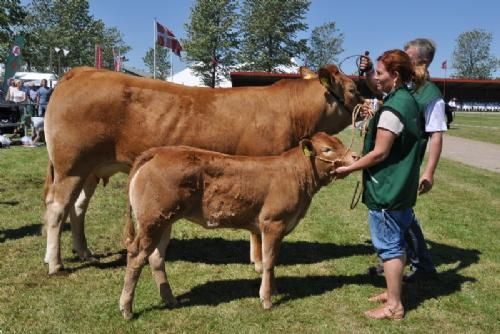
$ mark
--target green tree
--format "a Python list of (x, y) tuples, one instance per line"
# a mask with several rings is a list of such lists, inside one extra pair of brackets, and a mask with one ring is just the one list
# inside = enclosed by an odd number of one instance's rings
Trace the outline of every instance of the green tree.
[[(96, 20), (89, 13), (89, 7), (88, 0), (32, 0), (28, 10), (29, 14), (26, 20), (27, 42), (27, 51), (24, 58), (35, 69), (41, 71), (56, 71), (60, 65), (63, 72), (74, 66), (94, 66), (95, 54), (95, 45), (99, 43), (104, 51), (103, 58), (105, 67), (112, 68), (113, 64), (112, 51), (113, 47), (123, 55), (131, 49), (123, 41), (122, 36), (116, 28), (107, 28), (101, 20)], [(56, 53), (55, 48), (65, 49), (70, 52), (65, 56), (62, 52)]]
[(492, 77), (492, 73), (498, 68), (498, 61), (490, 52), (490, 47), (493, 39), (492, 34), (480, 29), (476, 29), (474, 30), (465, 32), (459, 35), (456, 41), (457, 44), (453, 53), (453, 66), (456, 70), (456, 74), (454, 76), (461, 78), (482, 79), (488, 79)]
[(0, 63), (4, 63), (8, 54), (8, 50), (14, 40), (14, 33), (19, 30), (21, 24), (23, 20), (26, 15), (26, 13), (20, 3), (20, 0), (0, 0)]
[(344, 40), (344, 34), (339, 32), (335, 22), (329, 22), (313, 29), (311, 36), (309, 52), (307, 54), (305, 65), (316, 71), (321, 67), (327, 64), (338, 62), (337, 56), (344, 51), (342, 47), (342, 44)]
[(244, 65), (245, 69), (271, 72), (275, 71), (279, 71), (278, 66), (288, 66), (292, 65), (291, 57), (303, 57), (308, 50), (306, 39), (297, 40), (297, 32), (304, 31), (309, 27), (304, 23), (305, 17), (305, 13), (309, 10), (310, 1), (306, 0), (290, 0), (286, 1), (276, 0), (244, 0), (242, 10), (242, 20), (241, 27), (242, 41), (239, 59)]
[[(170, 71), (171, 65), (169, 59), (169, 49), (157, 45), (156, 50), (156, 71), (155, 78), (165, 80), (168, 76)], [(154, 51), (151, 47), (146, 53), (146, 55), (142, 58), (144, 63), (149, 70), (149, 72), (153, 74), (154, 70)]]
[(237, 32), (238, 15), (235, 13), (239, 2), (236, 0), (198, 0), (191, 9), (189, 23), (185, 25), (187, 36), (183, 43), (183, 47), (187, 55), (187, 60), (191, 63), (190, 67), (206, 86), (216, 87), (224, 77), (229, 78), (229, 72), (236, 63), (236, 49), (238, 45)]

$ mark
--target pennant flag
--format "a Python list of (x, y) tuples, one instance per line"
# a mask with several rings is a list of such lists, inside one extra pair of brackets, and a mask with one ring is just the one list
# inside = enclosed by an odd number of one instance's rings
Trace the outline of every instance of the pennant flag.
[(169, 48), (171, 49), (173, 53), (180, 57), (181, 57), (180, 51), (181, 52), (182, 51), (182, 47), (180, 43), (173, 33), (167, 28), (161, 24), (157, 22), (156, 21), (157, 37), (157, 44), (164, 47)]
[(95, 48), (95, 68), (97, 69), (101, 69), (102, 67), (103, 61), (102, 52), (102, 48), (99, 46), (101, 45), (96, 45)]
[(22, 61), (22, 52), (21, 52), (24, 47), (25, 41), (24, 37), (18, 35), (15, 39), (13, 44), (9, 50), (9, 54), (5, 63), (5, 70), (3, 84), (3, 91), (6, 92), (10, 81), (10, 79), (14, 77), (15, 73), (19, 71)]
[(120, 71), (121, 67), (121, 58), (119, 50), (118, 53), (115, 53), (115, 49), (113, 47), (113, 51), (114, 65), (114, 70), (118, 72)]
[(447, 69), (447, 60), (446, 60), (442, 62), (441, 67), (443, 69)]

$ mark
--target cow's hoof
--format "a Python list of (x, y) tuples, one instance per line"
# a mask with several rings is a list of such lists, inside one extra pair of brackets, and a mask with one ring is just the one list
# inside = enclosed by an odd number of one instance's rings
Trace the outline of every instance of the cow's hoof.
[(255, 262), (254, 267), (256, 272), (260, 274), (264, 273), (263, 272), (263, 267), (262, 262)]
[(52, 276), (54, 275), (61, 274), (64, 270), (64, 266), (61, 264), (56, 265), (50, 266), (49, 264), (49, 269), (48, 274)]
[(124, 307), (120, 305), (120, 310), (125, 320), (132, 320), (133, 318), (133, 314), (131, 310), (131, 309)]

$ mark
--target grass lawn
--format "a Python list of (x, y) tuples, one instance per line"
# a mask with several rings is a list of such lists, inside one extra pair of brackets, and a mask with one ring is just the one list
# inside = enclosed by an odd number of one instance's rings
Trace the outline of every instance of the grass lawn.
[(455, 118), (448, 132), (449, 135), (497, 144), (500, 144), (500, 112), (492, 113), (482, 113), (460, 112), (455, 112)]
[(71, 237), (68, 226), (62, 234), (62, 256), (67, 269), (64, 274), (49, 278), (43, 260), (45, 239), (41, 234), (43, 211), (42, 195), (47, 156), (45, 147), (0, 149), (0, 255), (0, 333), (343, 333), (500, 333), (500, 174), (477, 169), (445, 160), (440, 162), (433, 191), (419, 199), (416, 209), (438, 268), (439, 281), (404, 285), (405, 320), (398, 322), (376, 321), (365, 318), (363, 312), (374, 306), (366, 299), (384, 288), (384, 279), (367, 276), (366, 269), (377, 262), (369, 241), (365, 207), (361, 204), (353, 211), (349, 207), (357, 175), (330, 185), (317, 194), (305, 219), (284, 241), (276, 271), (279, 294), (273, 298), (275, 306), (270, 312), (262, 310), (258, 297), (260, 278), (248, 261), (249, 251), (248, 232), (225, 230), (208, 231), (185, 221), (177, 222), (173, 230), (173, 239), (168, 251), (167, 270), (174, 294), (181, 298), (181, 306), (170, 310), (164, 308), (148, 268), (143, 271), (137, 288), (134, 306), (136, 318), (130, 322), (124, 321), (118, 309), (118, 301), (122, 287), (125, 261), (121, 243), (126, 208), (125, 175), (114, 176), (106, 188), (99, 187), (88, 211), (86, 229), (89, 244), (101, 262), (84, 263), (77, 260), (71, 252)]

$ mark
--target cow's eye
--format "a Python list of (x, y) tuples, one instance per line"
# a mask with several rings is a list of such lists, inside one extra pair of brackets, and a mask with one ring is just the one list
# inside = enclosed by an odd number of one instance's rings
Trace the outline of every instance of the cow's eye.
[(331, 152), (333, 150), (329, 147), (322, 147), (321, 150), (323, 153)]

